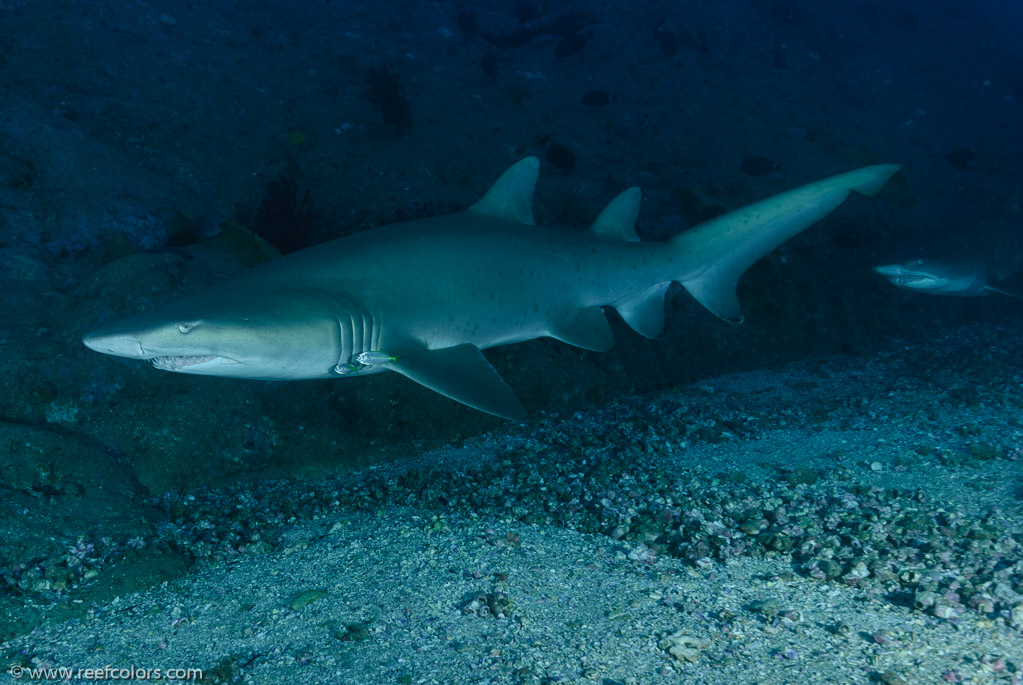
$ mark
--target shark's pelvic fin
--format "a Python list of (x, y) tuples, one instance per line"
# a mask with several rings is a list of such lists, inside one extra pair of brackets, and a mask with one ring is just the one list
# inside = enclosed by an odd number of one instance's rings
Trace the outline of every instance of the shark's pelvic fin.
[(642, 199), (641, 190), (635, 186), (624, 191), (614, 198), (604, 209), (591, 227), (591, 232), (602, 236), (636, 242), (640, 240), (636, 232), (635, 226), (638, 216)]
[(657, 338), (663, 333), (665, 325), (665, 293), (671, 282), (664, 282), (652, 286), (639, 295), (625, 302), (615, 305), (615, 308), (629, 326), (638, 333), (649, 338)]
[(613, 332), (601, 307), (595, 306), (577, 309), (556, 324), (551, 325), (550, 336), (563, 342), (589, 350), (602, 352), (611, 349), (614, 344)]
[(477, 347), (468, 343), (440, 349), (430, 350), (420, 344), (410, 342), (393, 350), (393, 360), (385, 366), (432, 390), (471, 407), (503, 418), (521, 421), (526, 419), (527, 413), (510, 388), (486, 359)]
[(899, 169), (899, 165), (886, 164), (867, 167), (835, 176), (782, 193), (698, 225), (670, 240), (683, 267), (679, 281), (703, 305), (722, 319), (739, 323), (742, 319), (736, 292), (738, 280), (752, 264), (787, 240), (815, 223), (834, 210), (853, 192), (873, 197)]
[(508, 220), (530, 225), (535, 225), (532, 209), (533, 195), (539, 172), (539, 161), (537, 157), (531, 156), (519, 161), (504, 172), (488, 191), (483, 198), (471, 206), (468, 211), (474, 211), (491, 217)]

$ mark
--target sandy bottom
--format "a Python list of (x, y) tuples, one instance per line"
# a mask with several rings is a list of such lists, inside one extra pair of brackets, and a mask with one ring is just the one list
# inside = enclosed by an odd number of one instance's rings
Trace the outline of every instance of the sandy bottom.
[[(1021, 682), (1020, 553), (1019, 368), (1005, 367), (1014, 356), (1007, 332), (992, 328), (957, 332), (986, 353), (914, 375), (910, 363), (943, 350), (895, 347), (868, 359), (808, 362), (773, 371), (723, 377), (674, 393), (623, 400), (609, 407), (491, 434), (404, 462), (330, 480), (256, 482), (181, 497), (198, 509), (218, 506), (224, 517), (190, 518), (179, 506), (159, 535), (191, 539), (237, 527), (236, 510), (277, 525), (222, 554), (198, 560), (185, 576), (84, 607), (77, 619), (43, 618), (38, 628), (3, 645), (10, 667), (200, 668), (207, 682), (477, 683), (482, 682), (675, 682), (710, 683)], [(840, 574), (816, 578), (794, 549), (775, 552), (719, 529), (728, 544), (692, 551), (681, 524), (664, 522), (675, 538), (639, 533), (653, 502), (664, 502), (677, 522), (716, 497), (728, 507), (777, 510), (777, 497), (793, 510), (816, 493), (837, 503), (832, 527), (859, 515), (874, 526), (904, 525), (909, 493), (918, 493), (918, 516), (985, 521), (995, 542), (987, 546), (950, 539), (946, 557), (931, 538), (929, 555), (900, 564), (891, 549), (873, 555), (893, 561), (894, 577), (855, 580), (855, 558), (841, 558)], [(986, 583), (997, 603), (977, 608), (948, 599), (949, 611), (917, 605), (924, 583), (912, 573), (932, 574), (939, 594)], [(324, 506), (295, 509), (294, 502), (316, 496)], [(955, 377), (971, 394), (951, 401)], [(731, 430), (693, 432), (714, 423), (728, 423)], [(598, 524), (586, 524), (586, 508), (600, 512)], [(990, 556), (990, 577), (975, 571)], [(743, 527), (724, 515), (723, 528)]]

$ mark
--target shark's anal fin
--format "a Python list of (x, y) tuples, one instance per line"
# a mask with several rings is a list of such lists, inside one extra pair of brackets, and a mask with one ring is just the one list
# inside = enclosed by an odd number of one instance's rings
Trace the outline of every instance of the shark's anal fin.
[(611, 349), (614, 345), (614, 337), (609, 323), (601, 307), (594, 306), (582, 308), (574, 311), (568, 316), (559, 321), (550, 323), (550, 337), (575, 346), (594, 351), (604, 352)]
[(617, 311), (631, 328), (642, 335), (649, 338), (657, 338), (664, 332), (665, 322), (665, 294), (671, 282), (664, 282), (652, 286), (630, 300), (614, 305)]
[(528, 415), (521, 403), (476, 346), (469, 344), (430, 350), (419, 344), (411, 343), (387, 351), (394, 359), (385, 366), (438, 393), (474, 408), (503, 418), (521, 421)]

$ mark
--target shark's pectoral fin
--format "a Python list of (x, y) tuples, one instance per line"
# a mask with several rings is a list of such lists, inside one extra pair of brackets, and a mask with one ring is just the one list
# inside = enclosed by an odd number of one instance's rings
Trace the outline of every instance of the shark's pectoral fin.
[(525, 409), (509, 387), (485, 358), (477, 347), (471, 344), (463, 344), (446, 348), (430, 350), (420, 345), (411, 343), (403, 347), (388, 350), (394, 359), (385, 365), (432, 390), (476, 409), (504, 418), (521, 421), (527, 417)]
[(609, 323), (601, 307), (594, 306), (575, 310), (568, 316), (558, 321), (549, 324), (549, 336), (563, 342), (586, 349), (601, 352), (611, 349), (614, 345), (614, 337)]

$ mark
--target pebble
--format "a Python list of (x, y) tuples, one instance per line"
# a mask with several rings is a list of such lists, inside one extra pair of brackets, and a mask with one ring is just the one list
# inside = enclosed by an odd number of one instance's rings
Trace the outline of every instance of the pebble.
[(888, 670), (879, 675), (882, 683), (886, 685), (908, 685), (908, 681), (896, 672)]
[(687, 634), (683, 629), (659, 641), (657, 646), (681, 662), (695, 662), (699, 659), (701, 652), (710, 646), (710, 641)]
[(300, 611), (316, 600), (320, 599), (328, 594), (326, 590), (322, 589), (312, 589), (299, 594), (294, 598), (289, 606), (293, 611)]
[(782, 610), (782, 605), (777, 599), (771, 598), (756, 600), (749, 605), (751, 610), (760, 614), (769, 620), (777, 617)]

